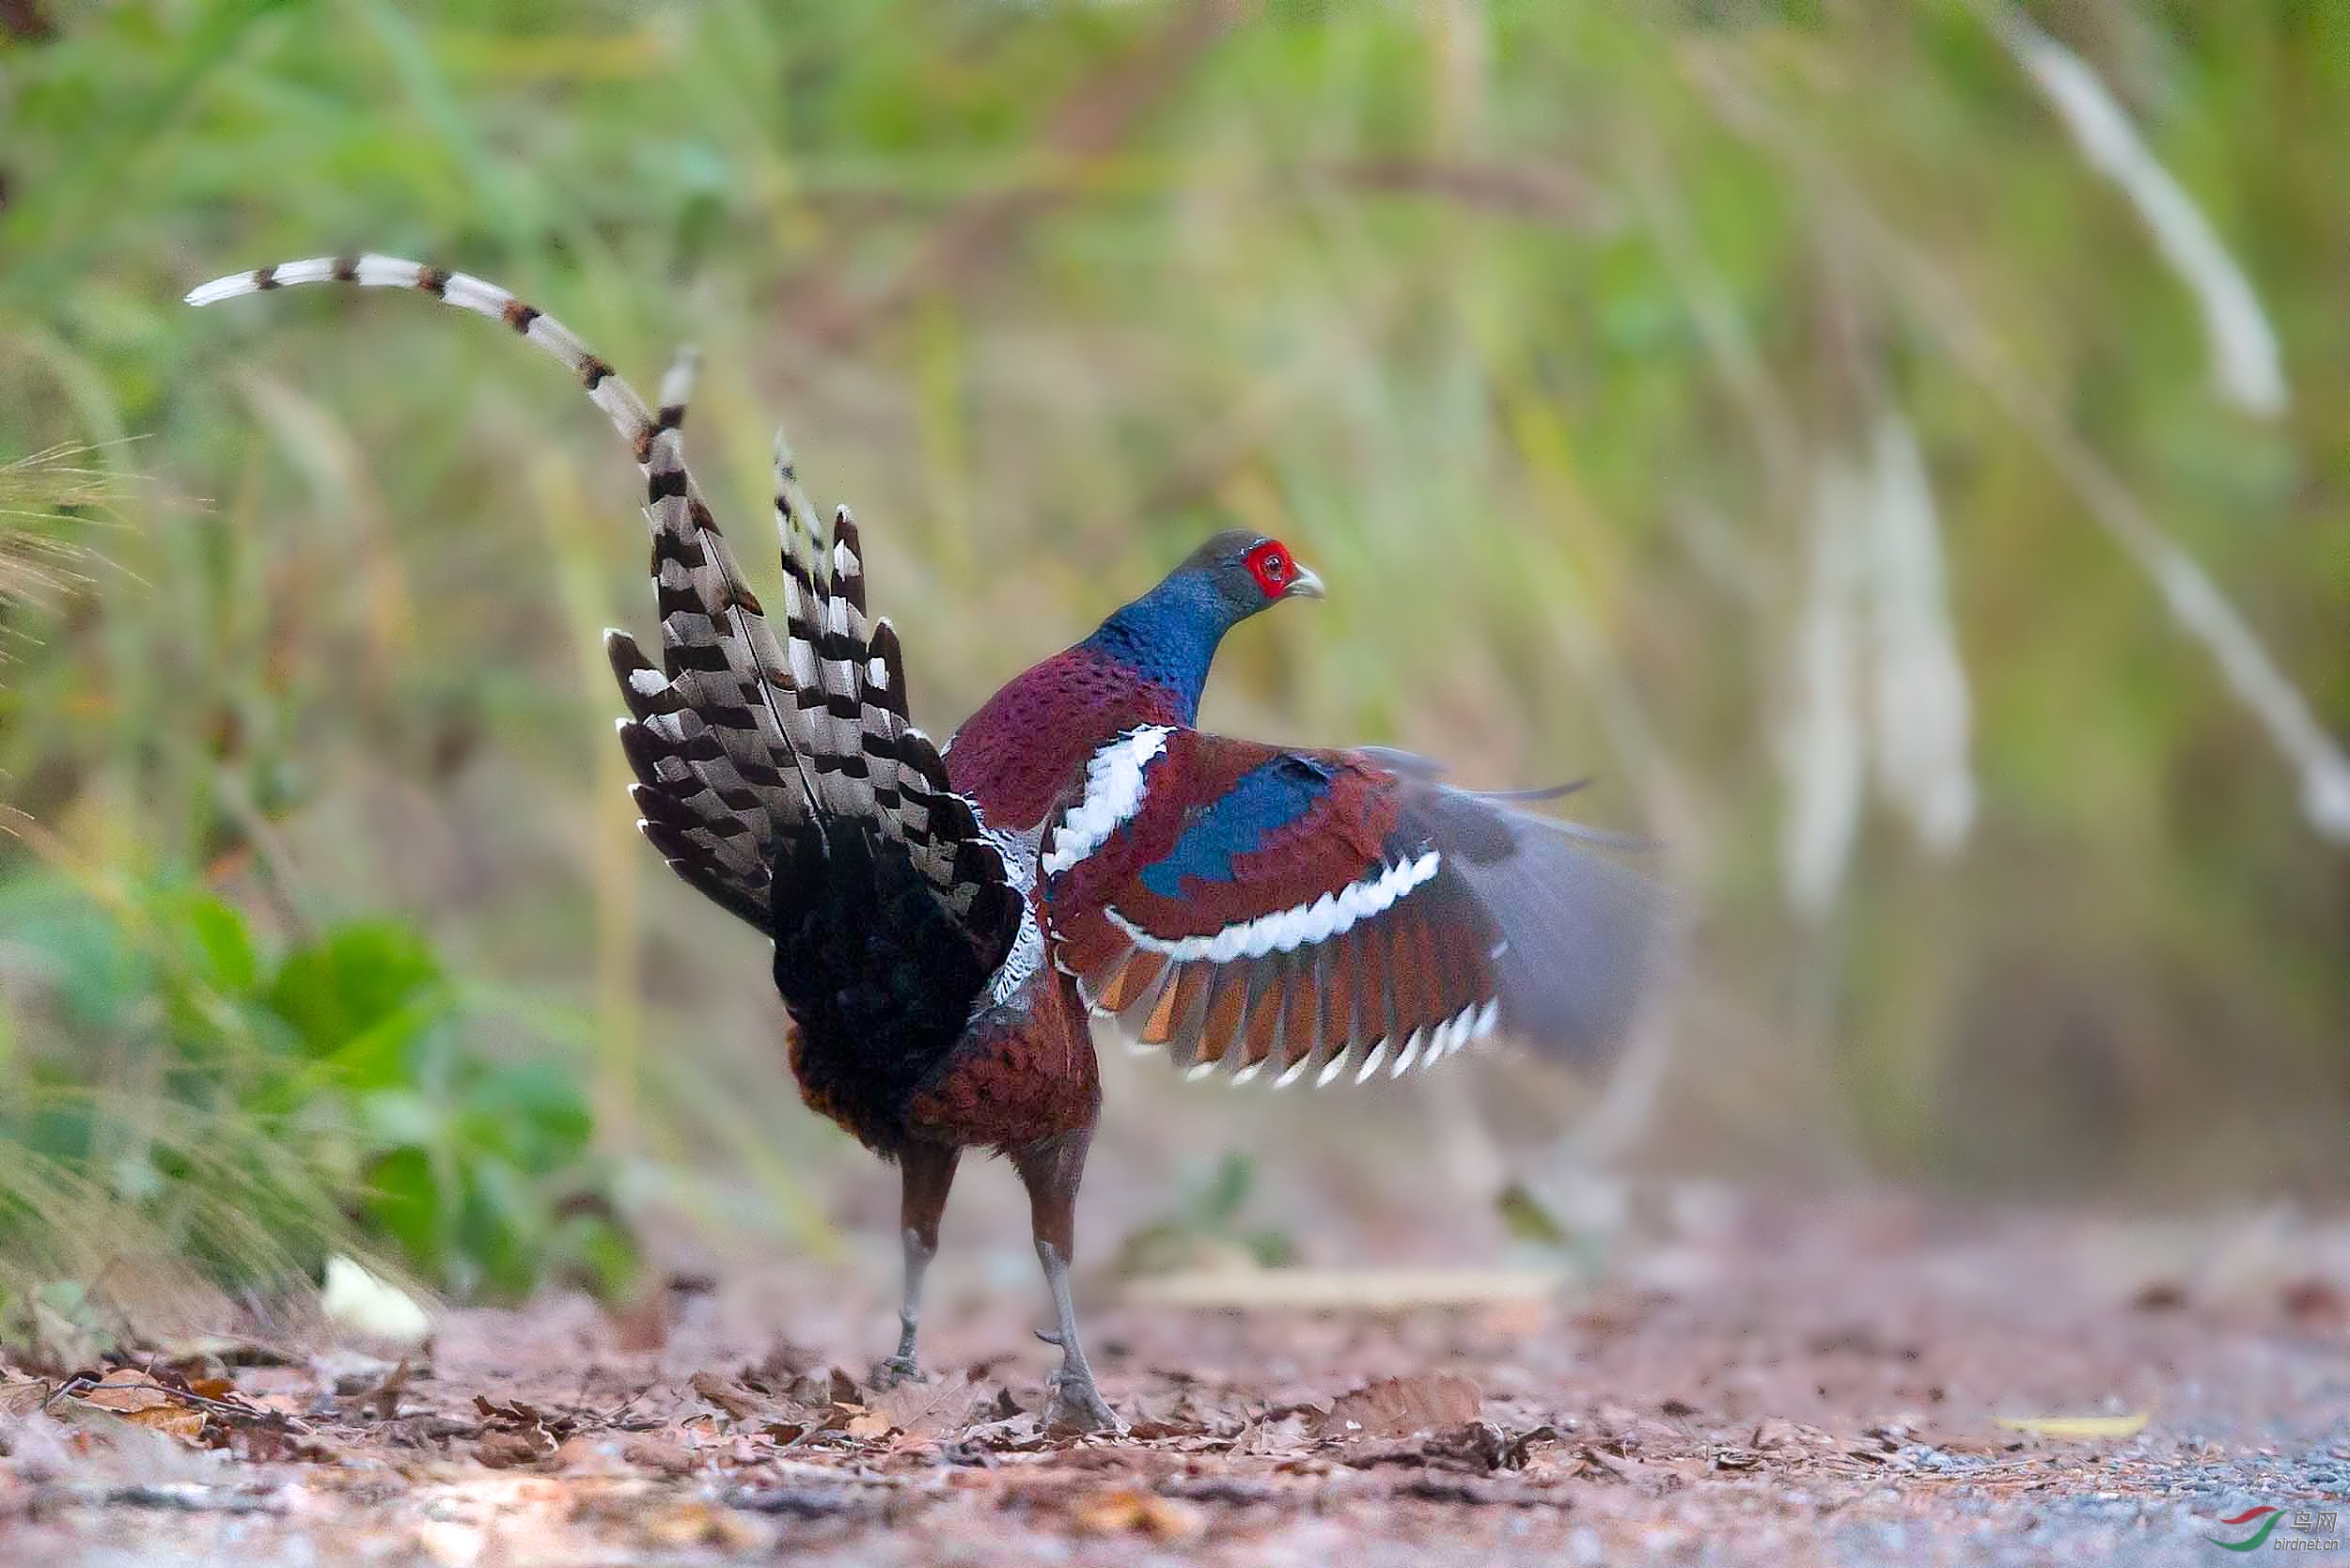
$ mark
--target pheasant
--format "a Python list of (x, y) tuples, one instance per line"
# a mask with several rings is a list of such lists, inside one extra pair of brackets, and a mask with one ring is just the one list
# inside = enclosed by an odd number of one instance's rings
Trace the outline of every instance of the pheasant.
[(1081, 1430), (1117, 1426), (1084, 1356), (1070, 1288), (1076, 1195), (1102, 1099), (1090, 1017), (1195, 1077), (1320, 1084), (1421, 1070), (1497, 1031), (1585, 1064), (1602, 1061), (1625, 1032), (1662, 929), (1650, 882), (1597, 852), (1612, 836), (1521, 808), (1567, 789), (1488, 795), (1446, 784), (1436, 765), (1401, 751), (1283, 747), (1198, 730), (1197, 705), (1222, 638), (1276, 603), (1324, 596), (1324, 585), (1279, 539), (1219, 531), (1083, 640), (1014, 678), (939, 746), (911, 722), (903, 649), (889, 619), (870, 616), (858, 527), (844, 506), (822, 531), (779, 439), (773, 506), (782, 542), (781, 631), (750, 588), (682, 457), (691, 360), (681, 357), (654, 409), (559, 322), (501, 289), (459, 272), (373, 255), (290, 262), (212, 281), (186, 296), (196, 306), (291, 285), (330, 282), (416, 290), (501, 322), (562, 363), (618, 430), (642, 469), (662, 640), (657, 665), (622, 631), (606, 634), (641, 832), (684, 881), (774, 940), (774, 977), (791, 1017), (787, 1052), (805, 1102), (901, 1169), (904, 1274), (900, 1340), (882, 1374), (915, 1378), (923, 1278), (962, 1153), (979, 1148), (1007, 1154), (1025, 1185), (1060, 1352), (1045, 1419)]

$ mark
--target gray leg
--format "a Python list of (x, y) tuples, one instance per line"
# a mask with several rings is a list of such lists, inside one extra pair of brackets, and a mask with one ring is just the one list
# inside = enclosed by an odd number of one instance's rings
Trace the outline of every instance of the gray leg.
[(901, 1152), (901, 1212), (904, 1272), (901, 1314), (901, 1332), (896, 1354), (878, 1364), (872, 1380), (882, 1388), (923, 1378), (916, 1355), (923, 1277), (937, 1249), (939, 1227), (961, 1152), (945, 1145), (914, 1144)]
[(1055, 1137), (1014, 1152), (1014, 1163), (1030, 1196), (1036, 1249), (1053, 1299), (1057, 1328), (1038, 1337), (1062, 1349), (1063, 1363), (1054, 1376), (1043, 1416), (1044, 1424), (1085, 1431), (1122, 1430), (1122, 1425), (1100, 1395), (1080, 1344), (1068, 1269), (1073, 1242), (1073, 1207), (1090, 1133), (1079, 1132)]
[(1052, 1380), (1052, 1391), (1043, 1413), (1044, 1424), (1088, 1431), (1122, 1430), (1122, 1424), (1101, 1397), (1080, 1342), (1069, 1278), (1069, 1264), (1051, 1242), (1040, 1237), (1035, 1245), (1052, 1295), (1058, 1322), (1056, 1330), (1039, 1332), (1040, 1339), (1063, 1350), (1063, 1362)]

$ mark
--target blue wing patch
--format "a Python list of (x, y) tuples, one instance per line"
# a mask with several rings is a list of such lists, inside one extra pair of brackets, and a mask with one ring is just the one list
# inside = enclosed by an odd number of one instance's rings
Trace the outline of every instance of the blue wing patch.
[(1232, 861), (1259, 848), (1270, 834), (1306, 816), (1330, 787), (1332, 770), (1315, 759), (1287, 753), (1244, 774), (1217, 800), (1190, 809), (1184, 829), (1168, 855), (1141, 870), (1138, 879), (1153, 894), (1171, 901), (1181, 899), (1183, 879), (1230, 884), (1234, 880)]

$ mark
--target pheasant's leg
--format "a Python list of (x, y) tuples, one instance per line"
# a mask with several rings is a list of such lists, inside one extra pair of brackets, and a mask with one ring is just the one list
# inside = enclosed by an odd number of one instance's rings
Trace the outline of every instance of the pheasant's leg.
[(917, 1141), (907, 1146), (901, 1154), (901, 1228), (904, 1254), (904, 1275), (901, 1314), (901, 1333), (896, 1354), (883, 1361), (876, 1370), (875, 1381), (885, 1386), (923, 1377), (916, 1355), (923, 1277), (937, 1249), (939, 1226), (962, 1152), (953, 1146)]
[(1053, 1331), (1040, 1333), (1040, 1338), (1061, 1348), (1064, 1362), (1054, 1376), (1043, 1416), (1044, 1424), (1086, 1431), (1120, 1429), (1120, 1423), (1098, 1392), (1079, 1339), (1068, 1273), (1073, 1251), (1073, 1209), (1090, 1136), (1089, 1128), (1051, 1137), (1014, 1152), (1013, 1160), (1030, 1197), (1035, 1245), (1053, 1300), (1058, 1324)]

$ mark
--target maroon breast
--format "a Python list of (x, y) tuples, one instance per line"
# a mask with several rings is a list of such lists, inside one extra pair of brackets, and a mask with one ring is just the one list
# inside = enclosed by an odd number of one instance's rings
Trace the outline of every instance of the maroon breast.
[(1067, 979), (1047, 967), (1030, 981), (1034, 994), (1027, 1006), (995, 1010), (971, 1030), (908, 1106), (907, 1125), (919, 1136), (963, 1147), (989, 1145), (1010, 1149), (1093, 1125), (1101, 1097), (1097, 1062), (1083, 1007)]
[(1137, 678), (1131, 669), (1081, 646), (1053, 656), (1015, 678), (971, 716), (954, 735), (946, 760), (953, 787), (977, 804), (991, 827), (1025, 832), (1037, 826), (1064, 792), (1082, 782), (1086, 762), (1100, 746), (1124, 730), (1142, 725), (1181, 723), (1170, 693)]

